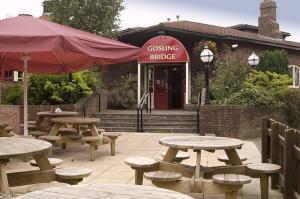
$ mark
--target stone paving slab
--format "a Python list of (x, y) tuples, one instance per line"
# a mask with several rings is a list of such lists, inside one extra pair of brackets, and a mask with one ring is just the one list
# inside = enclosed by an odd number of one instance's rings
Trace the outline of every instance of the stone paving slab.
[[(83, 183), (117, 183), (134, 184), (134, 171), (123, 162), (127, 157), (136, 156), (141, 156), (153, 158), (161, 158), (161, 153), (167, 150), (167, 147), (162, 146), (157, 142), (160, 138), (168, 136), (191, 135), (191, 134), (147, 133), (124, 133), (116, 141), (116, 156), (110, 156), (110, 146), (108, 145), (99, 146), (96, 155), (96, 161), (89, 161), (89, 145), (68, 145), (66, 150), (59, 148), (55, 148), (53, 151), (53, 157), (59, 158), (63, 160), (61, 167), (85, 167), (90, 169), (94, 172), (90, 176), (84, 179)], [(260, 162), (261, 158), (260, 152), (256, 145), (259, 143), (259, 140), (247, 140), (239, 153), (248, 157), (247, 163), (253, 163)], [(260, 198), (260, 188), (258, 179), (253, 179), (251, 184), (245, 185), (239, 194), (239, 198), (248, 199), (256, 199)], [(207, 166), (213, 166), (224, 165), (224, 163), (218, 161), (217, 158), (220, 154), (225, 154), (224, 151), (216, 151), (215, 153), (203, 152), (201, 163)], [(8, 165), (10, 171), (29, 169), (34, 169), (28, 162), (24, 162), (20, 160), (12, 160)], [(224, 194), (197, 194), (193, 197), (196, 199), (213, 199), (224, 198)], [(196, 154), (189, 150), (191, 158), (182, 162), (186, 164), (195, 165), (196, 159)], [(278, 199), (283, 197), (278, 191), (270, 190), (270, 199)], [(27, 186), (13, 188), (13, 191), (19, 194), (26, 193), (27, 189)], [(144, 186), (153, 186), (151, 181), (144, 179)]]

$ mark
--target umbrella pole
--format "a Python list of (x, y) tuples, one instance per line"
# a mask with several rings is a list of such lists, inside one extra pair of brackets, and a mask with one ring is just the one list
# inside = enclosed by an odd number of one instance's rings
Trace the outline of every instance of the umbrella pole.
[(23, 82), (24, 102), (24, 106), (23, 104), (24, 110), (23, 109), (24, 115), (24, 135), (27, 136), (28, 134), (28, 92), (27, 91), (28, 77), (27, 71), (28, 67), (28, 60), (30, 60), (30, 57), (28, 53), (24, 53), (22, 57), (22, 58), (24, 62)]

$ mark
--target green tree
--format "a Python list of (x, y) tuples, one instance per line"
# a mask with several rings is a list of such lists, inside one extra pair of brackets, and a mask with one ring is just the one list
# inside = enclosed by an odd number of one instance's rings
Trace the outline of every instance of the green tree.
[(3, 91), (2, 98), (2, 100), (3, 104), (7, 104), (16, 105), (23, 104), (23, 100), (22, 102), (23, 96), (23, 90), (22, 86), (18, 85), (14, 86), (12, 86), (7, 88)]
[(287, 51), (283, 50), (276, 50), (268, 51), (270, 50), (266, 51), (265, 51), (262, 56), (261, 56), (259, 65), (257, 67), (258, 70), (262, 71), (266, 71), (275, 72), (279, 74), (289, 74), (289, 70), (288, 67), (289, 63), (288, 59), (288, 55)]
[(249, 66), (241, 61), (238, 57), (231, 55), (233, 54), (229, 54), (224, 57), (224, 58), (217, 60), (217, 61), (215, 65), (216, 66), (215, 77), (212, 84), (211, 89), (212, 87), (212, 93), (215, 100), (218, 104), (222, 103), (222, 101), (228, 98), (234, 93), (237, 92), (242, 89), (243, 85), (243, 83), (245, 80), (250, 70), (250, 66)]
[(44, 5), (46, 8), (48, 13), (50, 13), (50, 17), (52, 21), (72, 27), (93, 33), (108, 36), (115, 36), (119, 28), (119, 17), (120, 13), (124, 8), (122, 4), (124, 0), (50, 0), (44, 1)]

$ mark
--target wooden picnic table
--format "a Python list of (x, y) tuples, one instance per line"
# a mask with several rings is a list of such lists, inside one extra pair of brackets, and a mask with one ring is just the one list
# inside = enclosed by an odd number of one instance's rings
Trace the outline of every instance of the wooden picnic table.
[[(189, 194), (205, 193), (214, 194), (229, 193), (233, 192), (236, 193), (242, 186), (242, 184), (237, 185), (233, 184), (222, 184), (214, 182), (211, 176), (220, 173), (245, 173), (246, 167), (242, 163), (238, 155), (236, 149), (243, 147), (243, 141), (231, 138), (210, 136), (176, 136), (174, 137), (166, 137), (159, 140), (159, 144), (169, 147), (164, 158), (148, 170), (145, 170), (145, 178), (151, 180), (153, 184), (158, 187)], [(216, 150), (224, 150), (228, 157), (230, 164), (223, 167), (206, 167), (201, 164), (201, 150), (212, 152)], [(197, 153), (196, 163), (196, 167), (188, 165), (173, 162), (176, 156), (179, 151), (186, 151), (190, 149)]]
[[(47, 155), (50, 150), (52, 145), (47, 142), (39, 140), (27, 138), (0, 138), (0, 184), (1, 192), (9, 195), (10, 191), (9, 187), (19, 186), (37, 183), (55, 181), (55, 174), (53, 168), (49, 162)], [(36, 162), (40, 170), (9, 173), (7, 173), (6, 165), (9, 161), (10, 158), (21, 157), (27, 157), (28, 155), (32, 155)]]
[(87, 125), (91, 132), (92, 136), (99, 136), (99, 134), (97, 130), (96, 124), (100, 122), (100, 119), (98, 118), (77, 117), (58, 117), (60, 118), (55, 118), (51, 119), (51, 122), (55, 123), (54, 124), (49, 134), (50, 136), (54, 136), (58, 134), (60, 128), (65, 126), (68, 125), (73, 125), (78, 126), (79, 129), (81, 125)]
[(17, 199), (33, 199), (56, 198), (89, 199), (139, 199), (143, 198), (148, 199), (192, 199), (192, 197), (176, 192), (164, 189), (154, 187), (134, 185), (124, 184), (80, 184), (82, 185), (71, 186), (67, 186), (56, 188), (52, 188), (36, 191), (17, 197)]
[(166, 137), (159, 140), (159, 144), (169, 147), (166, 154), (163, 159), (163, 161), (172, 162), (176, 156), (179, 150), (183, 150), (185, 151), (189, 149), (193, 149), (193, 151), (197, 153), (196, 164), (195, 177), (200, 177), (201, 169), (201, 164), (200, 166), (201, 158), (201, 150), (204, 150), (212, 152), (216, 150), (224, 150), (229, 159), (229, 163), (233, 166), (242, 165), (242, 162), (239, 157), (236, 149), (243, 147), (243, 142), (240, 140), (226, 137), (206, 136), (176, 136), (174, 137)]
[(42, 111), (44, 112), (39, 112), (37, 113), (36, 128), (38, 130), (43, 130), (44, 128), (42, 126), (43, 121), (47, 120), (45, 119), (50, 119), (60, 117), (73, 117), (78, 116), (79, 113), (78, 112), (70, 111), (55, 112), (51, 111)]
[[(95, 154), (99, 144), (100, 145), (111, 143), (110, 142), (112, 141), (107, 137), (103, 136), (103, 134), (100, 134), (97, 129), (96, 124), (100, 122), (99, 118), (74, 117), (60, 117), (58, 118), (54, 118), (50, 121), (54, 123), (54, 124), (48, 135), (49, 136), (42, 136), (39, 138), (44, 140), (51, 141), (52, 141), (56, 143), (61, 143), (63, 148), (66, 148), (67, 144), (72, 143), (77, 143), (82, 144), (84, 143), (89, 144), (90, 148), (90, 159), (91, 161), (95, 160)], [(70, 125), (77, 128), (77, 134), (66, 134), (62, 134), (58, 131), (63, 127), (71, 126)], [(81, 126), (86, 126), (89, 130), (91, 135), (86, 135), (81, 132)]]

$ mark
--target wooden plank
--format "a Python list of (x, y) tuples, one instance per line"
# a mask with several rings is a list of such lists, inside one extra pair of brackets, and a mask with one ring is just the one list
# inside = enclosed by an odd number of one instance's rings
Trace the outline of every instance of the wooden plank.
[(56, 179), (55, 175), (54, 170), (48, 170), (46, 171), (29, 171), (23, 172), (7, 173), (8, 181), (10, 187), (27, 185), (32, 184), (41, 183), (45, 183), (53, 181), (57, 180)]
[(267, 163), (267, 159), (269, 158), (268, 149), (269, 151), (268, 135), (269, 127), (268, 129), (268, 124), (270, 124), (270, 120), (265, 117), (263, 117), (262, 120), (262, 128), (261, 137), (262, 141), (261, 145), (262, 153), (262, 161), (263, 163)]
[(234, 149), (225, 149), (225, 152), (229, 159), (229, 163), (233, 166), (242, 165), (242, 162), (236, 150)]
[(294, 175), (293, 169), (294, 167), (293, 156), (294, 136), (294, 131), (293, 129), (289, 129), (284, 131), (285, 136), (284, 151), (284, 166), (283, 170), (284, 176), (284, 199), (290, 199), (293, 197), (293, 193)]
[(162, 171), (177, 172), (183, 174), (181, 175), (187, 178), (192, 178), (193, 175), (195, 171), (195, 167), (190, 166), (186, 165), (177, 164), (161, 161), (160, 160), (158, 170)]
[(8, 181), (6, 170), (6, 165), (8, 161), (8, 160), (3, 159), (1, 160), (0, 161), (0, 184), (1, 192), (5, 194), (10, 194), (10, 190), (9, 186)]
[(171, 147), (169, 147), (163, 159), (163, 161), (169, 162), (173, 162), (179, 150), (179, 149)]
[[(279, 159), (278, 155), (279, 151), (278, 149), (279, 141), (278, 134), (279, 136), (279, 124), (278, 122), (275, 122), (271, 123), (272, 136), (271, 139), (271, 163), (274, 164), (279, 164)], [(272, 189), (275, 189), (279, 183), (279, 179), (278, 175), (272, 175), (271, 185)]]

